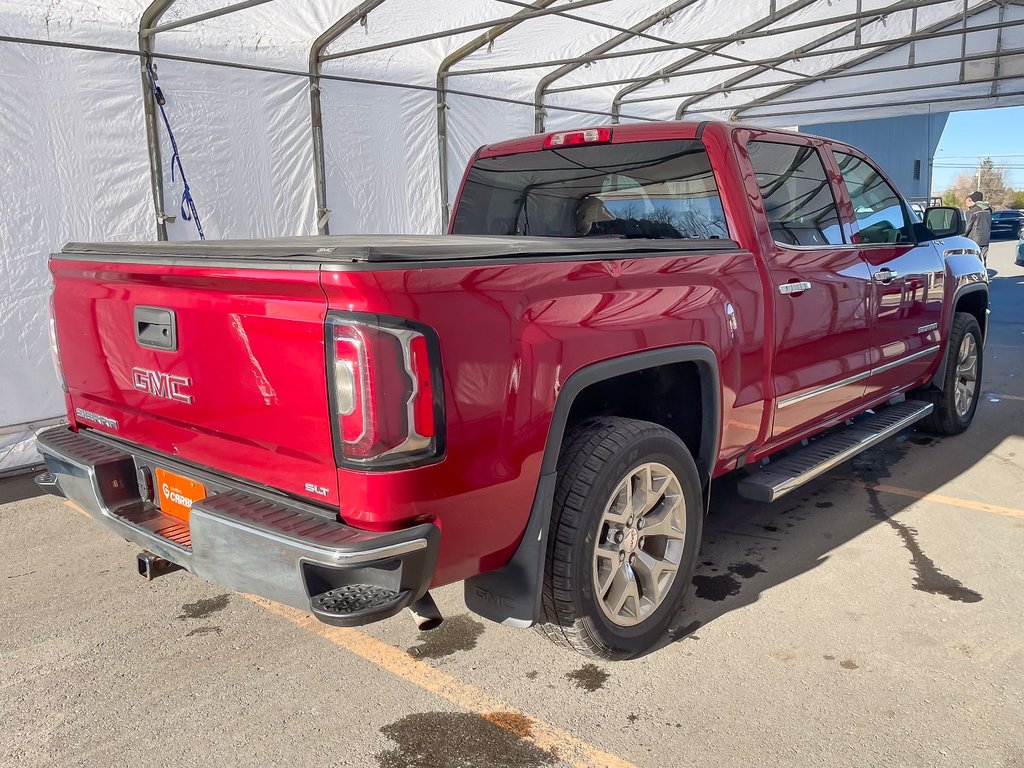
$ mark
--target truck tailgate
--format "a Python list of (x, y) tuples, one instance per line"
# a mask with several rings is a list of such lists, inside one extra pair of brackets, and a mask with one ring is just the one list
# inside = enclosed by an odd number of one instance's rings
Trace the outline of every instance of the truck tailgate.
[(333, 455), (324, 348), (326, 302), (315, 265), (302, 269), (144, 263), (69, 258), (66, 254), (49, 262), (53, 273), (57, 339), (76, 424), (227, 474), (327, 504), (338, 503), (337, 472)]

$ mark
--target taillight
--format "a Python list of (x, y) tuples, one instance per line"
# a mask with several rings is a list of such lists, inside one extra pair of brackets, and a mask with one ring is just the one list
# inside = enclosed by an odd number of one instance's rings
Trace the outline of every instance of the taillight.
[(443, 455), (443, 404), (438, 343), (433, 330), (401, 319), (358, 313), (329, 314), (327, 322), (328, 364), (330, 378), (336, 454), (338, 465), (368, 469), (390, 469), (414, 466), (438, 459)]
[(49, 303), (49, 322), (48, 326), (50, 347), (52, 357), (55, 370), (62, 389), (66, 392), (68, 391), (63, 371), (56, 331), (55, 310), (54, 294), (51, 292)]
[(543, 146), (549, 148), (587, 144), (607, 143), (611, 141), (611, 129), (606, 127), (588, 129), (554, 133), (546, 137)]

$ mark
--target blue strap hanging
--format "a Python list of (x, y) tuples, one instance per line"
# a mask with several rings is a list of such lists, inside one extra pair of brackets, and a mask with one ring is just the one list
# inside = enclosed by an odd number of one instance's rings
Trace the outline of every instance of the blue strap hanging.
[(147, 68), (149, 80), (155, 100), (158, 105), (169, 139), (173, 152), (171, 160), (171, 170), (172, 182), (176, 180), (176, 174), (180, 176), (183, 186), (183, 190), (180, 202), (180, 211), (183, 221), (194, 221), (200, 239), (205, 241), (205, 235), (199, 215), (194, 202), (181, 160), (177, 143), (170, 124), (165, 108), (166, 100), (161, 90), (157, 84), (151, 57), (147, 59)]

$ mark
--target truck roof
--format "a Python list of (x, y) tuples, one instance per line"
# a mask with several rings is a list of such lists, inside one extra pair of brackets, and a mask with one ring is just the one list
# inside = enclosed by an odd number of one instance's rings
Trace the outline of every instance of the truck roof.
[(808, 133), (720, 120), (700, 119), (702, 120), (656, 121), (617, 124), (583, 125), (568, 129), (521, 137), (483, 146), (478, 150), (477, 157), (492, 157), (538, 151), (543, 150), (545, 140), (554, 134), (578, 131), (593, 127), (606, 127), (612, 130), (611, 144), (646, 141), (699, 139), (708, 126), (713, 125), (719, 130), (728, 133), (738, 129), (745, 129), (765, 134), (797, 135), (804, 138), (824, 140), (833, 145), (846, 147), (842, 142)]

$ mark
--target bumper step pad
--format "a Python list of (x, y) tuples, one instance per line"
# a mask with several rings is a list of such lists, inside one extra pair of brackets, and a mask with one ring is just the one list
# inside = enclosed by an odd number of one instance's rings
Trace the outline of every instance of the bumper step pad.
[(388, 606), (406, 602), (408, 590), (396, 591), (387, 588), (365, 584), (350, 584), (326, 591), (311, 598), (311, 606), (314, 614), (333, 617), (356, 617), (363, 614), (377, 613)]
[(758, 502), (772, 502), (850, 458), (894, 435), (926, 416), (933, 410), (933, 404), (921, 401), (908, 400), (876, 410), (873, 415), (858, 420), (842, 430), (815, 440), (805, 447), (783, 458), (774, 461), (740, 481), (737, 486), (738, 495)]
[[(311, 610), (321, 621), (340, 626), (357, 626), (393, 616), (426, 592), (435, 570), (440, 531), (436, 524), (424, 523), (394, 531), (380, 532), (353, 527), (337, 519), (337, 511), (321, 508), (263, 489), (237, 485), (231, 478), (103, 436), (61, 427), (41, 432), (36, 441), (49, 471), (38, 479), (44, 489), (52, 483), (104, 527), (153, 555), (223, 587), (261, 596), (302, 610)], [(140, 486), (138, 467), (165, 467), (203, 482), (209, 495), (192, 505), (188, 523), (163, 513)]]

